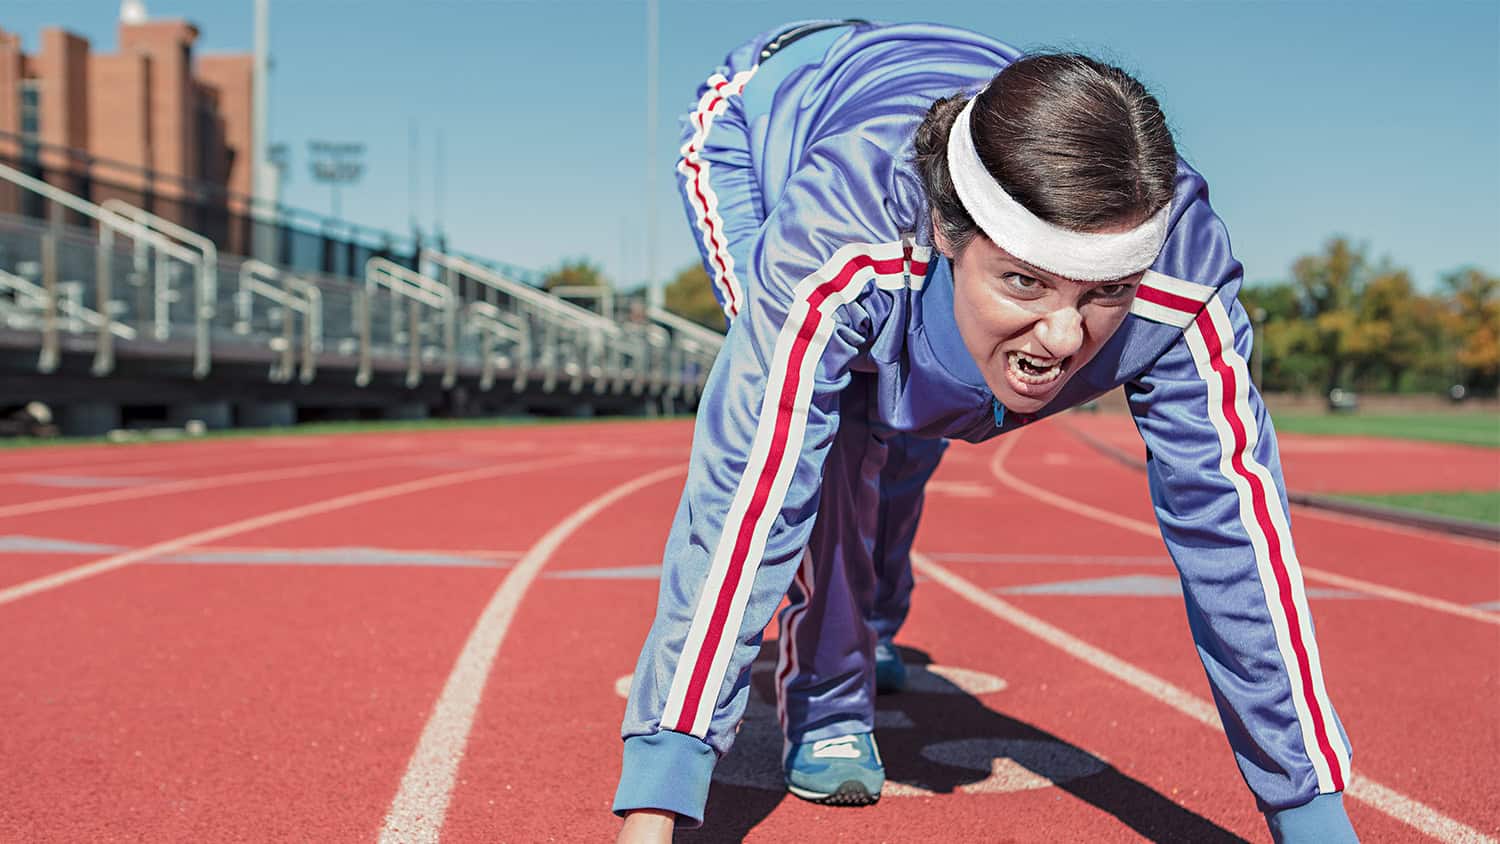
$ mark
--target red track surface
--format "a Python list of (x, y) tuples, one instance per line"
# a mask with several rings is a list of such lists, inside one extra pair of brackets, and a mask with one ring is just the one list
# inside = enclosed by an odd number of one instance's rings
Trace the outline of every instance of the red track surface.
[[(1374, 494), (1437, 491), (1493, 490), (1500, 486), (1500, 450), (1476, 446), (1358, 436), (1338, 436), (1278, 433), (1277, 438), (1288, 485), (1300, 492)], [(1071, 414), (1068, 423), (1133, 454), (1144, 454), (1144, 447), (1131, 425), (1120, 416)]]
[[(691, 427), (675, 422), (232, 441), (118, 448), (47, 449), (0, 457), (0, 841), (371, 841), (378, 837), (433, 709), (490, 596), (524, 569), (516, 560), (587, 502), (644, 474), (685, 462)], [(707, 829), (692, 840), (1006, 841), (1268, 840), (1221, 733), (927, 579), (901, 638), (911, 661), (974, 671), (991, 685), (965, 693), (936, 669), (917, 690), (883, 699), (879, 736), (893, 786), (875, 808), (823, 809), (780, 793), (766, 674), (756, 674), (756, 703), (711, 799)], [(629, 494), (576, 525), (522, 594), (476, 708), (441, 824), (443, 841), (607, 840), (618, 826), (608, 812), (619, 764), (617, 679), (630, 672), (655, 605), (656, 583), (646, 578), (560, 579), (552, 573), (656, 565), (682, 482), (677, 475)], [(1490, 795), (1500, 774), (1500, 624), (1380, 597), (1311, 598), (1330, 693), (1354, 742), (1354, 772), (1486, 837), (1500, 835), (1500, 811)], [(933, 486), (918, 546), (943, 568), (985, 590), (1124, 576), (1172, 576), (1159, 539), (1021, 494), (993, 470), (1127, 519), (1150, 522), (1144, 477), (1102, 457), (1057, 425), (1040, 425), (995, 461), (997, 445), (953, 447)], [(1293, 511), (1303, 566), (1469, 607), (1500, 600), (1500, 555), (1493, 545)], [(1210, 696), (1177, 597), (1000, 594), (1009, 605), (1205, 701)], [(1494, 489), (1496, 452), (1431, 446), (1392, 473), (1390, 455), (1408, 446), (1372, 441), (1385, 466), (1360, 451), (1302, 449), (1283, 436), (1286, 471), (1300, 489), (1391, 489), (1382, 473), (1448, 489), (1480, 463)], [(276, 554), (363, 548), (418, 551), (475, 561), (471, 566), (373, 563), (351, 549), (300, 562), (166, 563), (190, 549), (174, 539), (223, 527), (199, 551)], [(157, 556), (10, 600), (5, 588), (163, 542)], [(1391, 800), (1348, 801), (1364, 841), (1426, 840), (1391, 814)], [(1138, 450), (1123, 418), (1073, 416), (1070, 421)], [(105, 551), (57, 553), (15, 537), (95, 544)], [(74, 478), (68, 487), (38, 485), (37, 476)], [(386, 487), (444, 477), (403, 493)], [(1050, 775), (1024, 774), (1007, 756)]]

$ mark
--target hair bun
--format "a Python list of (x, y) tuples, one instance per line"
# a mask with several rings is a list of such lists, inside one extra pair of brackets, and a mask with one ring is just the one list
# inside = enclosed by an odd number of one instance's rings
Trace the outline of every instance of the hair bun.
[(960, 95), (937, 99), (931, 106), (915, 135), (914, 150), (918, 156), (945, 155), (948, 138), (956, 118), (968, 102), (968, 98)]

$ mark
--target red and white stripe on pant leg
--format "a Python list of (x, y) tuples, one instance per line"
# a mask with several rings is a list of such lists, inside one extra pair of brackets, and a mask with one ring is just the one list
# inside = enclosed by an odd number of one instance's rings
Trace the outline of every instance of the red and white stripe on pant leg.
[(797, 285), (770, 362), (764, 396), (751, 451), (726, 518), (675, 672), (660, 722), (663, 728), (705, 737), (741, 625), (754, 577), (762, 558), (769, 530), (784, 502), (802, 447), (818, 363), (836, 326), (833, 311), (858, 297), (871, 281), (884, 288), (921, 284), (929, 250), (923, 247), (909, 259), (902, 242), (849, 245), (838, 250), (831, 259)]
[(707, 254), (714, 269), (714, 283), (719, 290), (726, 315), (732, 318), (738, 313), (743, 297), (742, 287), (735, 273), (734, 261), (729, 251), (722, 218), (718, 212), (718, 198), (713, 189), (709, 177), (710, 164), (701, 158), (701, 152), (715, 117), (727, 107), (728, 97), (740, 94), (758, 66), (736, 73), (732, 81), (717, 73), (707, 79), (708, 86), (690, 120), (696, 131), (681, 149), (681, 159), (677, 168), (684, 178), (683, 188), (697, 217), (697, 226)]
[(1298, 560), (1293, 547), (1288, 518), (1269, 470), (1254, 457), (1260, 434), (1248, 401), (1250, 384), (1244, 358), (1235, 350), (1233, 329), (1224, 302), (1215, 296), (1194, 317), (1185, 334), (1199, 373), (1207, 385), (1209, 417), (1221, 443), (1220, 471), (1232, 482), (1238, 494), (1240, 519), (1253, 546), (1259, 575), (1288, 679), (1305, 749), (1316, 772), (1321, 794), (1340, 790), (1348, 783), (1349, 753), (1336, 726), (1326, 692)]
[[(775, 679), (778, 718), (785, 744), (788, 740), (787, 733), (788, 718), (786, 700), (786, 684), (797, 671), (798, 657), (796, 643), (796, 635), (813, 595), (814, 583), (813, 563), (810, 548), (804, 550), (801, 563), (794, 581), (800, 591), (800, 599), (783, 610), (779, 632), (778, 657)], [(784, 746), (783, 757), (789, 748)]]

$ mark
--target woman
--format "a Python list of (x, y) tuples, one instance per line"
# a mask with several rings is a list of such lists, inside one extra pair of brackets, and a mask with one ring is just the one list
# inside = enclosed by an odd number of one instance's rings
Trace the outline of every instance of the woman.
[(673, 823), (700, 824), (714, 762), (728, 748), (746, 702), (748, 671), (764, 626), (785, 594), (778, 682), (789, 788), (829, 802), (873, 802), (884, 778), (873, 736), (872, 674), (881, 597), (894, 581), (877, 554), (884, 472), (902, 444), (944, 438), (984, 441), (1123, 385), (1150, 455), (1151, 490), (1163, 535), (1181, 574), (1192, 628), (1239, 766), (1278, 841), (1354, 841), (1340, 797), (1348, 776), (1348, 745), (1325, 691), (1289, 530), (1274, 435), (1244, 366), (1252, 336), (1237, 296), (1242, 276), (1200, 176), (1178, 158), (1157, 102), (1127, 74), (1078, 55), (1028, 56), (982, 36), (946, 27), (832, 22), (783, 27), (736, 50), (706, 87), (690, 122), (682, 168), (689, 206), (732, 325), (699, 409), (690, 476), (667, 546), (657, 615), (635, 673), (624, 726), (624, 767), (614, 809), (627, 816), (621, 840), (666, 840)]

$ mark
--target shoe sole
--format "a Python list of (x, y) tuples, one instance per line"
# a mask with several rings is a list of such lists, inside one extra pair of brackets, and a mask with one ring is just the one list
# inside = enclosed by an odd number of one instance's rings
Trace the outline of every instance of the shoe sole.
[(790, 793), (802, 799), (823, 805), (844, 806), (861, 806), (872, 805), (878, 802), (880, 796), (879, 791), (872, 795), (863, 784), (855, 780), (849, 780), (840, 785), (838, 789), (831, 793), (825, 793), (804, 789), (788, 783), (787, 788)]

